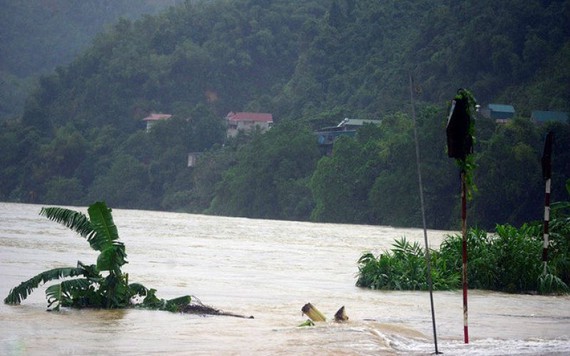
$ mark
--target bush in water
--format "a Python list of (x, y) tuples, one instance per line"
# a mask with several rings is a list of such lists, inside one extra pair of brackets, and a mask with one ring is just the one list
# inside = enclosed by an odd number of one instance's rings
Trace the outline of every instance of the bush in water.
[[(359, 260), (359, 271), (356, 285), (376, 289), (413, 290), (428, 290), (428, 285), (426, 277), (427, 273), (424, 250), (417, 242), (411, 243), (404, 238), (394, 242), (392, 250), (381, 254), (376, 258), (372, 253), (368, 252), (362, 255)], [(430, 251), (432, 270), (432, 282), (435, 289), (442, 290), (456, 289), (459, 284), (459, 275), (451, 268), (447, 268), (446, 262), (438, 251)]]
[[(471, 288), (510, 292), (536, 292), (541, 294), (560, 293), (568, 293), (570, 281), (570, 226), (569, 201), (552, 205), (553, 217), (550, 226), (549, 260), (547, 264), (547, 273), (544, 273), (543, 264), (541, 259), (543, 243), (542, 228), (541, 224), (525, 224), (518, 229), (509, 225), (497, 225), (494, 234), (475, 228), (469, 229), (467, 235), (468, 259), (468, 283)], [(392, 250), (383, 253), (376, 257), (370, 252), (364, 253), (358, 261), (359, 269), (356, 285), (375, 289), (424, 290), (428, 289), (424, 249), (416, 242), (411, 244), (403, 238), (395, 241)], [(437, 290), (460, 289), (462, 265), (462, 235), (448, 235), (438, 250), (430, 251), (432, 270), (433, 289)]]

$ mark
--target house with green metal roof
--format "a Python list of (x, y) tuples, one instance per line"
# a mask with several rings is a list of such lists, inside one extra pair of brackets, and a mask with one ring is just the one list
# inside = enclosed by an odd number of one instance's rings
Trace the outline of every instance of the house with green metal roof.
[(381, 120), (353, 119), (345, 118), (336, 126), (322, 128), (314, 132), (316, 134), (321, 153), (328, 155), (332, 154), (332, 148), (335, 141), (342, 136), (356, 136), (357, 129), (367, 124), (373, 124), (378, 126), (381, 124)]
[(506, 123), (510, 119), (511, 119), (515, 116), (516, 112), (512, 105), (498, 104), (488, 104), (487, 108), (485, 108), (482, 112), (486, 117), (494, 120), (498, 123)]
[(531, 120), (538, 124), (542, 124), (551, 121), (559, 122), (564, 123), (570, 123), (569, 119), (569, 115), (567, 112), (553, 111), (543, 111), (535, 110), (537, 111), (532, 111), (531, 116)]
[(361, 119), (352, 119), (346, 118), (338, 125), (343, 127), (348, 130), (353, 129), (357, 129), (365, 125), (366, 124), (371, 124), (379, 126), (381, 124), (381, 120)]

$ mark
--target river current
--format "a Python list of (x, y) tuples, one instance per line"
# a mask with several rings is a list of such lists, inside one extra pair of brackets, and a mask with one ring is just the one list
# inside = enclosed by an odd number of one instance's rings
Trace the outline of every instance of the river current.
[[(121, 240), (125, 243), (129, 263), (122, 269), (129, 274), (129, 280), (157, 290), (157, 297), (168, 299), (188, 294), (195, 296), (203, 303), (225, 311), (255, 317), (247, 319), (224, 316), (201, 316), (142, 310), (79, 310), (63, 309), (59, 312), (46, 312), (45, 285), (36, 290), (18, 306), (0, 304), (0, 355), (149, 355), (349, 355), (432, 354), (435, 350), (429, 296), (428, 292), (373, 291), (356, 287), (357, 260), (366, 250), (377, 254), (389, 248), (395, 239), (405, 236), (409, 240), (423, 242), (423, 230), (373, 226), (326, 224), (233, 218), (173, 213), (115, 209), (113, 215)], [(434, 292), (438, 350), (446, 355), (570, 355), (570, 296), (518, 295), (469, 290), (469, 344), (463, 343), (462, 291)], [(64, 227), (39, 215), (40, 205), (0, 203), (0, 296), (4, 299), (11, 288), (45, 270), (58, 267), (75, 266), (78, 260), (88, 264), (94, 263), (97, 256), (85, 240)], [(337, 309), (344, 305), (350, 321), (341, 324), (330, 321), (318, 323), (313, 327), (297, 327), (308, 318), (301, 313), (302, 306), (309, 301), (331, 320)], [(428, 236), (431, 246), (436, 248), (448, 231), (429, 231)]]

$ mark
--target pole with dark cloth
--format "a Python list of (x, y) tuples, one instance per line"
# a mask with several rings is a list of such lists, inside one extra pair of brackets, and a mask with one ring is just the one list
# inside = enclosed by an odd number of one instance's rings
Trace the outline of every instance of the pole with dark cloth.
[(548, 249), (549, 245), (549, 231), (550, 209), (550, 203), (551, 181), (552, 170), (551, 166), (552, 146), (554, 139), (554, 134), (551, 130), (546, 136), (544, 149), (542, 158), (541, 159), (543, 177), (545, 181), (545, 191), (544, 212), (543, 235), (543, 250), (542, 254), (543, 268), (543, 274), (546, 275), (547, 271)]
[(472, 117), (475, 106), (475, 102), (470, 92), (464, 89), (459, 89), (451, 104), (446, 130), (447, 138), (448, 157), (455, 158), (460, 168), (461, 188), (461, 205), (462, 227), (462, 274), (463, 296), (464, 343), (469, 343), (468, 326), (468, 302), (467, 293), (468, 289), (467, 270), (467, 211), (466, 206), (468, 191), (467, 184), (471, 182), (470, 171), (474, 168), (468, 157), (473, 152), (474, 130), (474, 123)]

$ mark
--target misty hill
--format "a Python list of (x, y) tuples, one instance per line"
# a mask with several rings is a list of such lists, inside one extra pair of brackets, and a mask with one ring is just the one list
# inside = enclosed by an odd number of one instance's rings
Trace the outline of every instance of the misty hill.
[(25, 96), (35, 79), (42, 74), (49, 74), (58, 66), (66, 65), (74, 59), (77, 54), (88, 47), (94, 37), (120, 18), (134, 19), (139, 18), (144, 14), (155, 14), (166, 7), (176, 4), (177, 0), (130, 0), (80, 1), (58, 0), (0, 0), (0, 75), (0, 119), (21, 113)]

